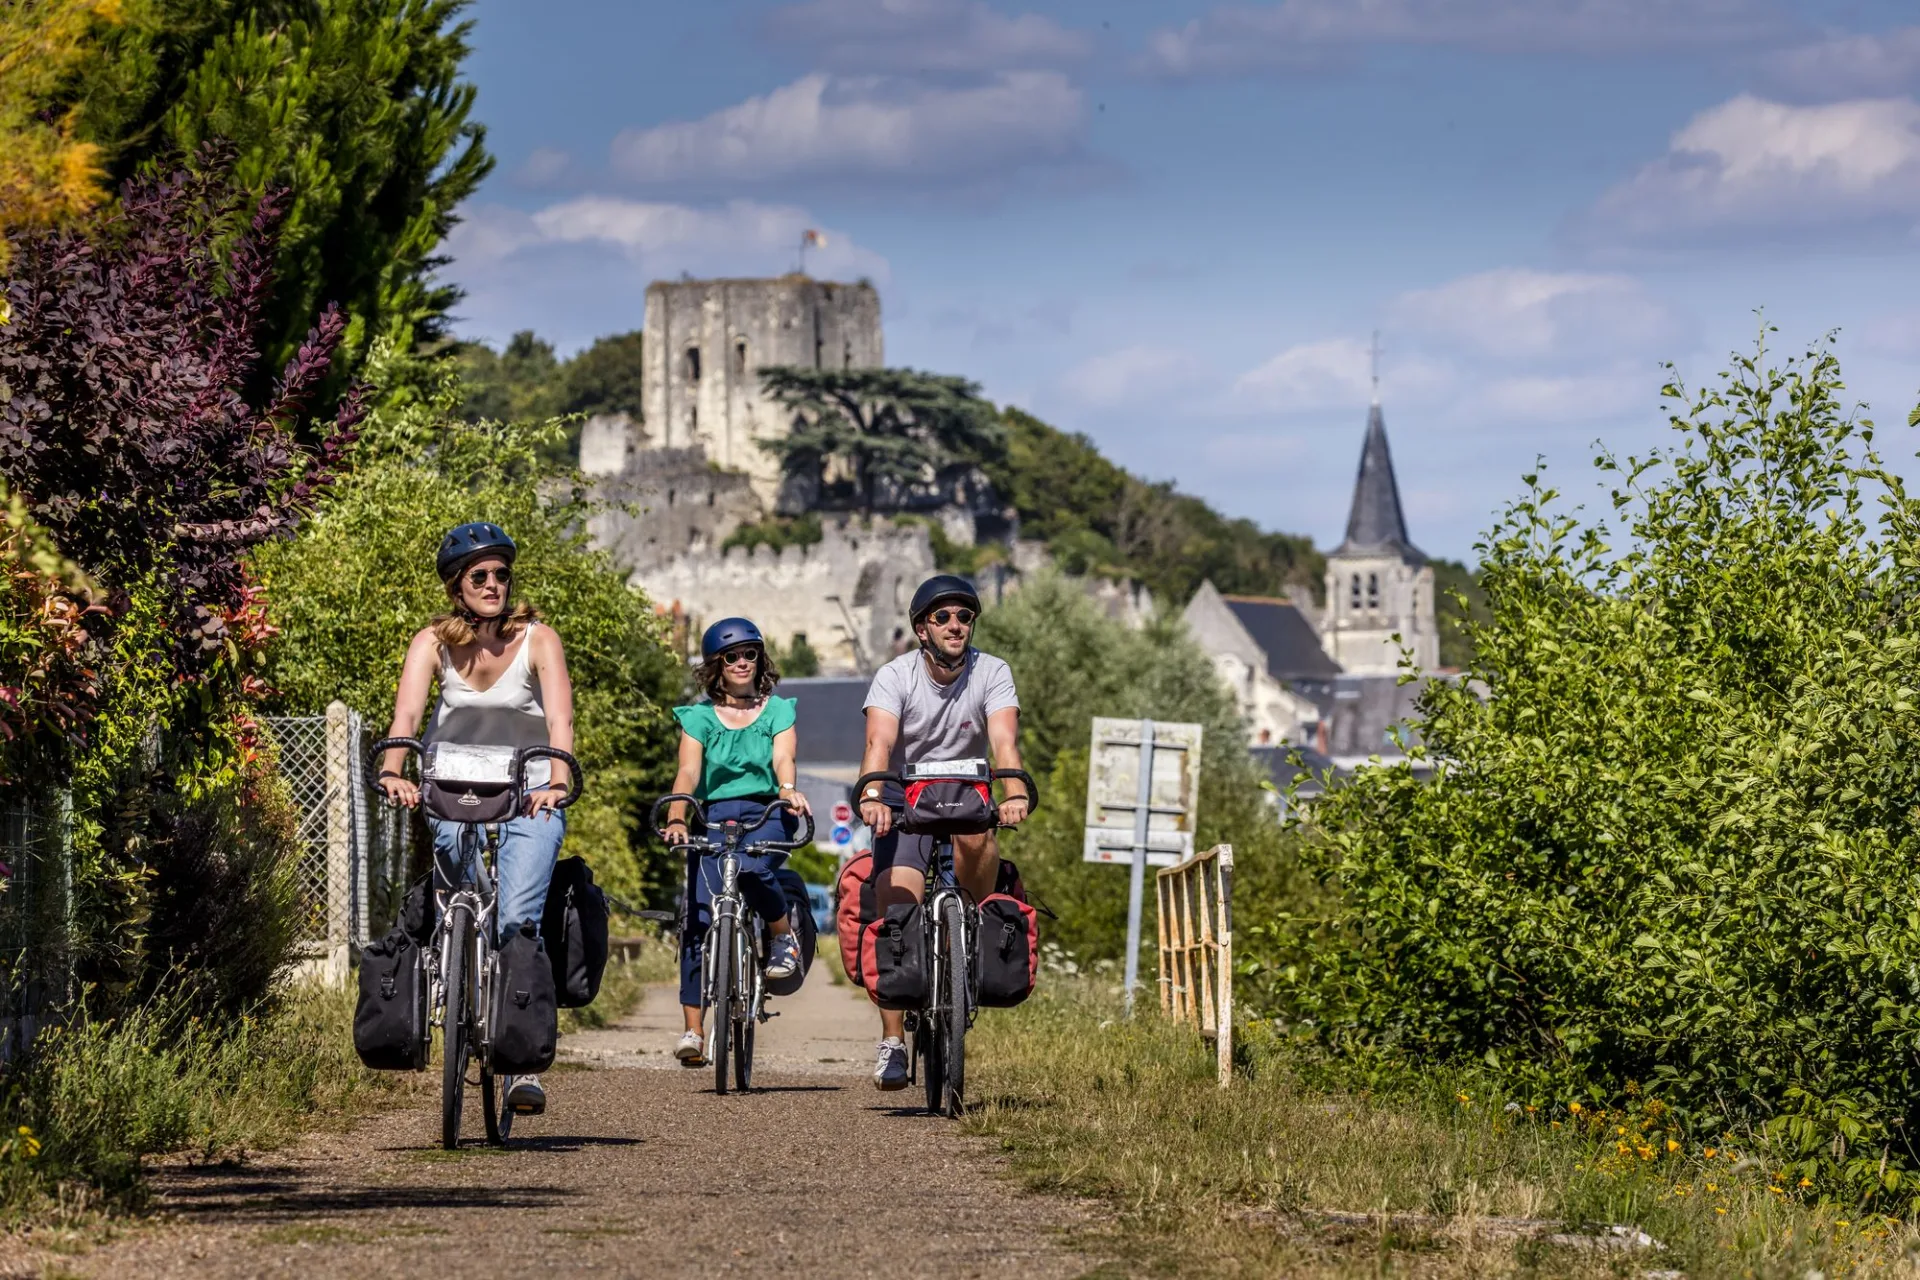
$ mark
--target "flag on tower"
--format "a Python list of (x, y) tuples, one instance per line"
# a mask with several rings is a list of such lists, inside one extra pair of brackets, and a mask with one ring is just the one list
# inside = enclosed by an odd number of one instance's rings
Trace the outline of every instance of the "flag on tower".
[(803, 232), (802, 241), (803, 246), (818, 247), (826, 247), (827, 239), (824, 233), (815, 229), (808, 229)]

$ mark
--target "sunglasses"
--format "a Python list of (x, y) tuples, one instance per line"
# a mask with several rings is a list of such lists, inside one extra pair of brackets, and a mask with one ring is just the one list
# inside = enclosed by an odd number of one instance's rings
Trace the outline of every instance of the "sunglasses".
[(722, 656), (722, 665), (733, 665), (743, 663), (758, 664), (761, 656), (761, 650), (756, 647), (744, 647), (726, 651)]
[(475, 569), (466, 575), (466, 581), (469, 586), (477, 589), (486, 584), (490, 579), (495, 580), (503, 587), (508, 586), (512, 578), (512, 570), (508, 567)]
[(954, 609), (939, 609), (928, 615), (928, 619), (932, 624), (944, 626), (950, 621), (957, 621), (962, 625), (971, 625), (975, 619), (976, 615), (972, 610), (961, 608)]

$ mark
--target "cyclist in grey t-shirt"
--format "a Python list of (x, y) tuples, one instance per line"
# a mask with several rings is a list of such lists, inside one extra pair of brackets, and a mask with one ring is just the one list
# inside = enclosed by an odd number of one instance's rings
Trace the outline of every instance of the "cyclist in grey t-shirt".
[[(970, 647), (980, 603), (973, 586), (963, 578), (941, 574), (923, 584), (915, 594), (909, 614), (920, 648), (892, 660), (876, 673), (866, 699), (866, 744), (861, 773), (896, 771), (901, 764), (986, 758), (998, 769), (1022, 769), (1018, 745), (1018, 701), (1010, 668), (1004, 661)], [(934, 838), (892, 831), (892, 812), (874, 784), (858, 798), (862, 820), (872, 829), (876, 906), (883, 915), (888, 906), (922, 899)], [(976, 902), (994, 891), (1000, 855), (992, 832), (953, 838), (954, 873)], [(908, 1068), (901, 1011), (881, 1010), (883, 1033), (874, 1080), (882, 1091), (906, 1088)], [(1025, 819), (1030, 805), (1023, 789), (1000, 803), (999, 821), (1010, 827)]]

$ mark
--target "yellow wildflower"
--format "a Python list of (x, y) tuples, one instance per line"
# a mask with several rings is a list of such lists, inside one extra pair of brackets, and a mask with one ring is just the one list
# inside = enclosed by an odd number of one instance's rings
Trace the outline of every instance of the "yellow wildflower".
[(1667, 1152), (1675, 1152), (1679, 1150), (1681, 1145), (1677, 1140), (1669, 1139), (1666, 1145)]
[(1716, 1148), (1712, 1147), (1706, 1147), (1703, 1152), (1704, 1157), (1711, 1159), (1716, 1155)]
[(1810, 1179), (1803, 1176), (1799, 1181), (1798, 1185), (1803, 1188), (1812, 1186), (1813, 1185)]
[(1727, 1209), (1724, 1207), (1716, 1207), (1716, 1213), (1723, 1215), (1727, 1213)]

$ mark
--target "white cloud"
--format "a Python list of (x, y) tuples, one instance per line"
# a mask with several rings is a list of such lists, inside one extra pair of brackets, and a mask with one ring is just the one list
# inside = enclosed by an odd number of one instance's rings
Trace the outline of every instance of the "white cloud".
[(1666, 306), (1652, 297), (1640, 282), (1625, 275), (1545, 272), (1523, 268), (1502, 268), (1456, 279), (1437, 287), (1403, 294), (1389, 310), (1397, 326), (1435, 344), (1510, 360), (1532, 360), (1583, 355), (1606, 357), (1632, 352), (1666, 352), (1679, 339), (1682, 326)]
[(575, 168), (573, 157), (565, 150), (545, 146), (535, 148), (513, 173), (514, 185), (525, 187), (549, 187), (561, 181)]
[(1743, 95), (1701, 113), (1671, 138), (1668, 153), (1608, 192), (1575, 226), (1585, 239), (1651, 242), (1723, 238), (1733, 233), (1766, 234), (1890, 221), (1908, 227), (1920, 216), (1920, 104), (1908, 98), (1869, 99), (1800, 107)]
[(1815, 98), (1889, 96), (1908, 91), (1920, 83), (1920, 27), (1908, 27), (1883, 33), (1838, 35), (1815, 43), (1781, 51), (1764, 58), (1762, 65), (1770, 77), (1789, 92)]
[(807, 178), (906, 176), (943, 181), (965, 181), (1036, 163), (1071, 161), (1079, 156), (1087, 118), (1082, 92), (1058, 71), (1025, 70), (1000, 73), (977, 83), (957, 87), (815, 74), (697, 120), (624, 131), (612, 142), (612, 166), (622, 176), (640, 183), (694, 182), (767, 183)]
[(1308, 69), (1348, 60), (1369, 46), (1409, 45), (1520, 53), (1620, 54), (1672, 47), (1724, 47), (1763, 39), (1782, 28), (1778, 7), (1772, 0), (1286, 0), (1266, 6), (1224, 5), (1180, 27), (1162, 29), (1149, 37), (1142, 62), (1149, 73), (1178, 78)]
[(1151, 398), (1171, 399), (1192, 392), (1205, 381), (1205, 368), (1194, 355), (1177, 349), (1138, 344), (1089, 358), (1067, 371), (1059, 380), (1059, 388), (1072, 403), (1081, 408), (1106, 409), (1123, 408)]
[[(1240, 375), (1233, 383), (1227, 402), (1240, 411), (1285, 414), (1344, 410), (1353, 411), (1367, 403), (1372, 393), (1372, 358), (1368, 341), (1344, 337), (1293, 345)], [(1442, 392), (1452, 380), (1451, 370), (1441, 361), (1416, 353), (1383, 361), (1383, 383), (1391, 395), (1425, 398)]]
[(1086, 57), (1091, 43), (1087, 35), (1038, 14), (1005, 15), (976, 0), (811, 0), (777, 9), (764, 20), (763, 33), (773, 43), (803, 51), (813, 66), (839, 71), (901, 73), (946, 72), (993, 72), (1017, 68), (1068, 64)]
[(1650, 415), (1658, 410), (1658, 394), (1662, 381), (1653, 366), (1637, 367), (1617, 364), (1604, 369), (1557, 375), (1528, 375), (1490, 378), (1473, 391), (1472, 411), (1487, 423), (1524, 423), (1558, 425), (1614, 419), (1644, 408)]

